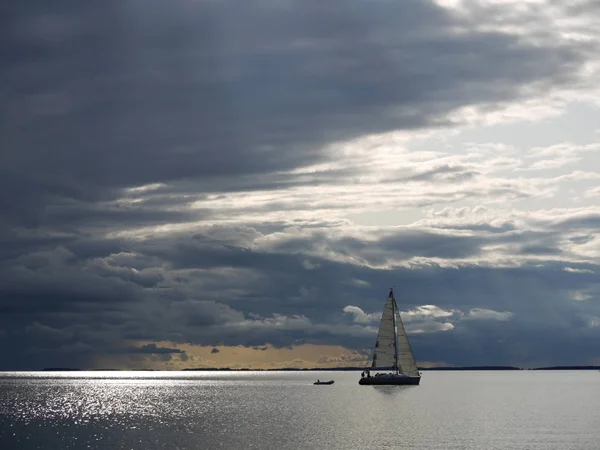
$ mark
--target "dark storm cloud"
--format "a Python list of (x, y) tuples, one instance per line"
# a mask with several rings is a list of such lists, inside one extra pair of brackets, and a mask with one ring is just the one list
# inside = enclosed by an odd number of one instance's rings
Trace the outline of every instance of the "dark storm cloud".
[(146, 344), (138, 348), (129, 350), (133, 353), (152, 354), (166, 354), (179, 353), (183, 353), (183, 351), (179, 349), (173, 348), (163, 347), (159, 347), (155, 344)]
[[(509, 311), (517, 317), (534, 317), (546, 324), (560, 317), (594, 317), (600, 314), (594, 301), (572, 302), (571, 291), (589, 291), (594, 299), (598, 294), (597, 268), (593, 265), (570, 264), (571, 272), (559, 264), (504, 269), (464, 267), (459, 270), (434, 267), (409, 270), (404, 268), (380, 269), (334, 262), (314, 254), (316, 249), (326, 246), (336, 253), (363, 258), (374, 263), (381, 263), (392, 257), (444, 255), (447, 259), (473, 256), (479, 247), (500, 242), (507, 244), (525, 243), (548, 238), (552, 233), (515, 233), (511, 229), (499, 240), (497, 231), (486, 238), (434, 234), (430, 231), (400, 230), (373, 240), (324, 238), (318, 231), (302, 240), (290, 238), (294, 245), (272, 247), (269, 251), (239, 247), (240, 230), (213, 229), (209, 233), (127, 242), (128, 252), (112, 253), (115, 243), (107, 242), (107, 249), (96, 242), (78, 242), (80, 255), (60, 247), (51, 252), (32, 252), (14, 259), (3, 268), (2, 278), (3, 322), (11, 337), (27, 327), (32, 349), (41, 346), (33, 336), (51, 336), (52, 329), (65, 334), (59, 348), (53, 344), (56, 340), (44, 338), (45, 345), (61, 353), (72, 348), (88, 348), (98, 352), (118, 352), (122, 339), (179, 341), (205, 344), (290, 345), (300, 336), (307, 342), (331, 342), (363, 348), (370, 336), (347, 328), (342, 332), (325, 324), (336, 324), (345, 305), (355, 305), (370, 313), (378, 313), (382, 302), (381, 286), (396, 286), (404, 311), (423, 304), (435, 304), (442, 308), (464, 310), (485, 307), (498, 311)], [(428, 342), (428, 336), (415, 336), (416, 348)], [(528, 321), (503, 323), (505, 329)], [(259, 235), (249, 230), (244, 233), (251, 239)], [(560, 320), (558, 324), (563, 331), (570, 328)], [(364, 280), (364, 284), (353, 284), (351, 280)], [(513, 335), (518, 336), (520, 331), (516, 326)], [(294, 318), (301, 311), (302, 317)]]
[[(107, 1), (97, 5), (66, 1), (29, 3), (27, 8), (14, 3), (5, 7), (3, 39), (10, 50), (3, 55), (3, 93), (2, 147), (9, 149), (2, 156), (2, 204), (7, 210), (7, 221), (36, 224), (39, 207), (65, 199), (87, 202), (113, 198), (120, 187), (150, 183), (268, 172), (290, 168), (321, 158), (318, 144), (369, 132), (428, 126), (456, 107), (484, 102), (500, 102), (517, 98), (522, 86), (533, 82), (542, 87), (569, 83), (582, 59), (577, 50), (552, 42), (534, 46), (507, 34), (476, 31), (433, 3), (417, 1), (370, 3), (354, 1), (341, 8), (337, 2), (191, 2), (183, 3)], [(466, 33), (454, 33), (456, 27), (465, 27)]]
[(64, 308), (71, 308), (73, 304), (100, 303), (108, 308), (112, 302), (116, 304), (140, 298), (139, 285), (155, 285), (161, 277), (139, 276), (130, 269), (122, 269), (97, 266), (92, 262), (86, 266), (66, 249), (59, 247), (51, 252), (39, 252), (27, 254), (7, 263), (0, 268), (0, 309), (9, 312), (23, 312), (35, 310), (55, 311)]
[[(23, 335), (29, 349), (43, 348), (46, 360), (71, 348), (89, 350), (69, 353), (69, 358), (56, 356), (61, 361), (77, 361), (82, 365), (92, 353), (120, 353), (123, 339), (142, 340), (168, 340), (201, 344), (260, 345), (268, 342), (278, 346), (291, 345), (299, 338), (309, 343), (332, 343), (361, 348), (371, 345), (372, 336), (342, 319), (342, 309), (348, 305), (355, 305), (368, 313), (379, 313), (386, 295), (381, 286), (395, 286), (403, 312), (424, 304), (434, 304), (445, 310), (483, 308), (513, 313), (513, 319), (500, 323), (487, 321), (487, 326), (478, 326), (478, 320), (466, 322), (450, 318), (456, 329), (443, 335), (446, 360), (469, 361), (464, 352), (473, 340), (505, 339), (508, 343), (525, 340), (533, 326), (541, 343), (549, 333), (571, 333), (573, 342), (585, 340), (594, 332), (583, 319), (600, 315), (596, 300), (576, 302), (569, 297), (573, 290), (589, 291), (597, 298), (600, 293), (596, 268), (590, 265), (573, 265), (582, 272), (567, 271), (559, 264), (508, 269), (464, 267), (459, 270), (436, 267), (417, 269), (396, 268), (383, 270), (330, 261), (314, 256), (250, 252), (255, 258), (237, 259), (224, 247), (220, 265), (209, 266), (200, 258), (197, 268), (190, 257), (184, 269), (160, 271), (165, 289), (144, 289), (145, 271), (152, 273), (158, 269), (149, 262), (157, 258), (164, 267), (170, 267), (168, 256), (134, 257), (129, 254), (112, 256), (107, 260), (121, 268), (136, 265), (140, 274), (132, 278), (121, 270), (101, 272), (102, 279), (88, 279), (90, 290), (106, 297), (88, 298), (83, 294), (68, 296), (48, 296), (48, 285), (33, 285), (28, 299), (8, 293), (2, 297), (22, 305), (33, 305), (30, 310), (2, 316), (8, 339)], [(414, 337), (415, 350), (431, 359), (441, 354), (439, 338), (421, 334)], [(96, 259), (92, 258), (85, 265), (79, 260), (78, 273), (72, 269), (64, 277), (74, 280), (84, 277), (87, 271), (95, 270)], [(58, 274), (74, 263), (69, 255), (61, 255), (52, 264)], [(107, 291), (106, 286), (125, 284), (133, 295), (128, 297)], [(485, 349), (468, 352), (472, 361), (488, 361), (491, 357)], [(508, 350), (498, 349), (496, 361), (514, 362), (516, 357)], [(552, 358), (530, 343), (529, 347), (538, 350), (536, 357)], [(41, 263), (27, 260), (30, 267), (45, 268)], [(40, 361), (37, 349), (29, 361)], [(522, 361), (531, 356), (531, 350), (524, 353)], [(364, 280), (363, 284), (352, 284), (351, 280)], [(44, 301), (55, 309), (46, 310)], [(179, 256), (170, 254), (176, 262)], [(336, 241), (329, 244), (336, 249)], [(492, 342), (486, 345), (500, 347)]]

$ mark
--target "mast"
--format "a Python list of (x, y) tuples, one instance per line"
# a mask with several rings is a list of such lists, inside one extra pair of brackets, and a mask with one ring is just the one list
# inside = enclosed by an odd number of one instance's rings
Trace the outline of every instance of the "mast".
[(397, 327), (396, 316), (398, 309), (393, 292), (393, 287), (390, 290), (390, 295), (392, 299), (393, 313), (393, 318), (394, 340), (394, 368), (397, 374), (399, 373), (398, 354), (398, 350)]

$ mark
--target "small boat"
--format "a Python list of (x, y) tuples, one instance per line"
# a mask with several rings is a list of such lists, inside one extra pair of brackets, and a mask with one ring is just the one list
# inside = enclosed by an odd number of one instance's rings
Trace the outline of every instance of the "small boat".
[(334, 380), (324, 381), (317, 380), (317, 381), (312, 384), (317, 385), (330, 385), (334, 384)]
[(401, 319), (398, 307), (394, 296), (393, 289), (391, 289), (386, 302), (379, 327), (371, 369), (387, 370), (392, 369), (392, 373), (377, 373), (372, 376), (369, 369), (364, 371), (359, 381), (359, 385), (419, 385), (421, 377)]

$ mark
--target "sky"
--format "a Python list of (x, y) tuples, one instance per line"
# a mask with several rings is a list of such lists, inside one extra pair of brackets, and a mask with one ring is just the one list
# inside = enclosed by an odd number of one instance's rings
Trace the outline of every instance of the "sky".
[(420, 366), (511, 365), (522, 367), (600, 363), (600, 30), (600, 2), (589, 0), (374, 0), (256, 0), (108, 0), (97, 2), (32, 0), (2, 4), (0, 18), (0, 310), (0, 370), (30, 370), (48, 367), (179, 369), (189, 367), (303, 367), (364, 366), (374, 345), (378, 323), (390, 286), (394, 288), (415, 355)]

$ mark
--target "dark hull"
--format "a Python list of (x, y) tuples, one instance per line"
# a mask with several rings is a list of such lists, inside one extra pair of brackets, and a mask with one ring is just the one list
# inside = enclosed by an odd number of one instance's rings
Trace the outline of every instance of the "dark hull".
[(400, 375), (384, 375), (380, 376), (363, 377), (359, 381), (359, 385), (419, 385), (421, 377), (412, 377)]
[(317, 385), (330, 385), (334, 384), (334, 382), (332, 379), (331, 381), (321, 382), (315, 382), (312, 384)]

